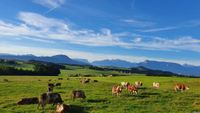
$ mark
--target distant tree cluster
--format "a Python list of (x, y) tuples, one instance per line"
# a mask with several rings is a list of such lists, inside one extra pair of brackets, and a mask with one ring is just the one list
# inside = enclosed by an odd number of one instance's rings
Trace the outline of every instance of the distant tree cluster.
[(0, 75), (34, 75), (49, 76), (56, 76), (60, 74), (60, 69), (64, 68), (64, 66), (56, 64), (50, 63), (39, 62), (33, 61), (35, 62), (31, 61), (34, 66), (33, 70), (26, 70), (21, 68), (17, 68), (12, 66), (2, 65), (0, 65)]
[(0, 63), (3, 64), (16, 65), (18, 63), (16, 61), (12, 60), (0, 59)]

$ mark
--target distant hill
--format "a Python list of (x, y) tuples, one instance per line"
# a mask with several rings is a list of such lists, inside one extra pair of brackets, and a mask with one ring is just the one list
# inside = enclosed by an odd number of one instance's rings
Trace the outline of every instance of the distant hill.
[(193, 76), (200, 76), (200, 66), (185, 65), (181, 65), (176, 63), (167, 62), (153, 61), (147, 60), (143, 62), (137, 63), (133, 63), (121, 60), (103, 60), (101, 61), (96, 61), (92, 62), (93, 65), (98, 66), (105, 66), (122, 67), (130, 68), (133, 67), (138, 67), (140, 66), (145, 67), (149, 69), (156, 70), (167, 71), (178, 74)]
[(126, 68), (135, 67), (138, 65), (136, 63), (132, 63), (127, 61), (116, 59), (114, 60), (108, 60), (96, 61), (92, 62), (92, 65), (99, 66), (104, 66), (119, 67), (125, 67)]
[(87, 63), (85, 64), (90, 64), (90, 62), (86, 59), (76, 59), (78, 58), (72, 60), (74, 60), (80, 62)]
[(31, 55), (14, 55), (4, 54), (0, 54), (0, 59), (16, 60), (26, 61), (33, 60), (40, 61), (49, 62), (61, 64), (67, 64), (82, 65), (87, 65), (89, 64), (79, 61), (73, 60), (67, 56), (66, 55), (62, 55), (48, 56), (42, 56), (42, 57)]

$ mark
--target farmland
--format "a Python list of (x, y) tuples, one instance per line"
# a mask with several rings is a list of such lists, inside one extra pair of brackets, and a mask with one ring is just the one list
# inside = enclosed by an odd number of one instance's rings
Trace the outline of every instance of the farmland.
[[(55, 113), (55, 107), (50, 104), (45, 107), (45, 111), (38, 109), (36, 104), (28, 105), (19, 105), (15, 104), (22, 98), (27, 97), (37, 97), (41, 94), (47, 91), (47, 84), (50, 79), (52, 83), (61, 83), (62, 85), (54, 89), (54, 92), (60, 93), (65, 104), (69, 104), (71, 107), (70, 112), (73, 113), (148, 113), (156, 113), (154, 112), (167, 113), (165, 112), (177, 113), (200, 112), (200, 92), (199, 88), (200, 80), (199, 78), (171, 77), (146, 76), (141, 74), (131, 74), (124, 76), (105, 77), (101, 77), (97, 76), (101, 73), (108, 74), (121, 74), (114, 71), (99, 71), (77, 66), (68, 66), (68, 70), (62, 70), (60, 76), (0, 76), (0, 113), (38, 113), (42, 112), (49, 113)], [(124, 89), (121, 95), (117, 97), (112, 95), (111, 90), (112, 86), (120, 83), (122, 81), (127, 81), (133, 83), (136, 81), (142, 81), (144, 84), (142, 88), (139, 91), (138, 95), (130, 95), (130, 93)], [(68, 77), (73, 74), (86, 74), (95, 75), (92, 77), (88, 77), (92, 80), (98, 80), (98, 83), (91, 82), (87, 84), (80, 84), (78, 77)], [(73, 101), (70, 96), (72, 90), (76, 89), (80, 89), (85, 91), (86, 95), (86, 100), (84, 101), (80, 99)], [(174, 92), (173, 87), (177, 83), (184, 83), (189, 85), (190, 89), (185, 92)], [(152, 89), (152, 82), (159, 82), (161, 85), (159, 89)], [(57, 80), (62, 76), (63, 80)], [(7, 79), (8, 82), (3, 80)]]

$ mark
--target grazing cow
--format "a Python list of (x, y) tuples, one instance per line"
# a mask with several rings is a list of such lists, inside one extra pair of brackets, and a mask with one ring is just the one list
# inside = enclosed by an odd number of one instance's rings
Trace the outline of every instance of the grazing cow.
[(153, 88), (157, 88), (156, 89), (160, 88), (160, 83), (156, 82), (153, 82), (152, 86), (153, 84)]
[(59, 102), (56, 106), (56, 113), (69, 113), (70, 106), (65, 104), (61, 104)]
[(58, 80), (63, 80), (63, 78), (58, 78)]
[(144, 84), (140, 81), (136, 81), (135, 83), (135, 87), (139, 88)]
[(85, 99), (86, 98), (85, 93), (83, 90), (73, 90), (71, 96), (73, 100), (77, 98), (80, 98)]
[(9, 82), (9, 80), (7, 79), (3, 79), (4, 82)]
[(181, 83), (177, 84), (176, 84), (174, 88), (174, 89), (176, 92), (179, 91), (183, 92), (184, 91), (189, 89), (189, 87), (184, 84), (179, 84)]
[(48, 83), (48, 92), (53, 92), (53, 88), (56, 86), (52, 83)]
[(46, 92), (48, 93), (44, 93), (40, 95), (39, 100), (38, 107), (38, 109), (41, 105), (43, 109), (44, 108), (46, 104), (53, 104), (54, 105), (59, 103), (63, 103), (62, 99), (60, 95), (61, 94), (55, 93), (50, 93)]
[(98, 82), (98, 80), (93, 80), (93, 82)]
[(130, 83), (128, 82), (121, 82), (121, 84), (122, 88), (126, 88), (126, 90), (129, 84), (130, 86)]
[(61, 86), (61, 83), (56, 83), (55, 86)]
[(138, 90), (136, 86), (134, 85), (128, 85), (127, 90), (128, 88), (128, 91), (132, 94), (137, 94), (138, 92)]
[(122, 87), (119, 85), (115, 86), (113, 86), (112, 89), (112, 94), (114, 94), (118, 96), (122, 91)]
[(19, 105), (33, 104), (38, 104), (39, 101), (37, 97), (33, 97), (31, 98), (23, 98), (18, 102), (16, 103)]
[(87, 83), (91, 82), (90, 81), (90, 79), (83, 78), (85, 79), (81, 79), (80, 82), (84, 84)]

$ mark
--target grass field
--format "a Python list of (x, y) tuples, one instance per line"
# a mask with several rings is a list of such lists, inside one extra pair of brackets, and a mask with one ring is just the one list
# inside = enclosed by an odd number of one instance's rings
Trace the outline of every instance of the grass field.
[[(181, 113), (200, 112), (200, 92), (199, 87), (200, 83), (200, 79), (196, 78), (165, 77), (152, 77), (141, 75), (136, 75), (113, 77), (91, 77), (92, 80), (96, 79), (100, 82), (95, 83), (81, 84), (76, 77), (72, 77), (68, 81), (65, 75), (57, 77), (25, 76), (0, 76), (0, 113), (40, 113), (44, 111), (41, 109), (37, 109), (37, 104), (29, 105), (16, 105), (17, 101), (25, 97), (34, 97), (39, 95), (47, 90), (47, 83), (50, 78), (54, 82), (60, 82), (62, 83), (61, 87), (55, 88), (55, 92), (60, 93), (65, 103), (71, 105), (71, 113), (128, 113), (158, 113), (156, 112), (165, 113)], [(139, 90), (139, 94), (134, 96), (129, 94), (126, 90), (123, 90), (122, 95), (118, 97), (111, 94), (111, 89), (113, 85), (118, 84), (122, 81), (129, 81), (131, 84), (140, 79), (144, 84), (143, 88)], [(75, 89), (81, 89), (85, 91), (87, 97), (85, 102), (78, 99), (74, 101), (70, 98), (70, 92)], [(182, 93), (173, 91), (173, 85), (178, 82), (185, 83), (190, 86), (190, 90)], [(45, 113), (55, 113), (55, 106), (47, 105), (45, 108)], [(162, 83), (160, 89), (155, 89), (151, 88), (152, 84), (154, 81)], [(8, 79), (10, 82), (3, 82), (3, 79)], [(63, 80), (58, 80), (59, 77), (63, 77)]]

